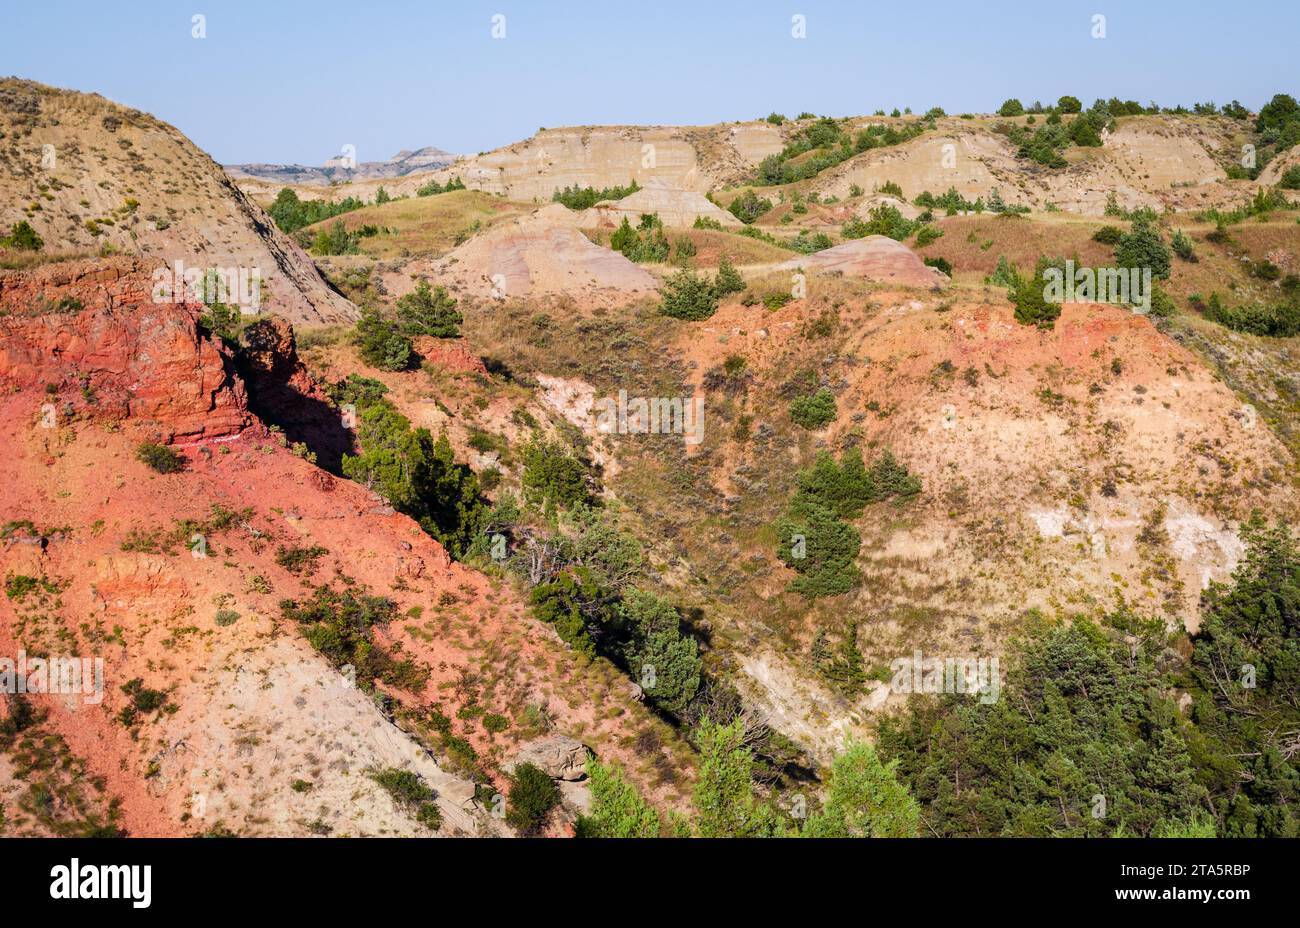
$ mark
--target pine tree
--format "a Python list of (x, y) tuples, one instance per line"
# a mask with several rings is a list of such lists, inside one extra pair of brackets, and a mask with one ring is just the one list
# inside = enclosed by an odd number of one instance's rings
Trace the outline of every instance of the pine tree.
[(456, 309), (457, 301), (449, 296), (443, 286), (431, 288), (427, 280), (420, 280), (413, 291), (398, 299), (396, 306), (397, 319), (404, 333), (410, 335), (428, 335), (440, 338), (454, 338), (460, 335), (459, 325), (463, 322), (463, 315)]
[(738, 719), (728, 725), (720, 725), (707, 718), (700, 726), (696, 734), (701, 756), (694, 795), (696, 814), (695, 828), (700, 837), (771, 837), (778, 831), (775, 811), (755, 795), (751, 778), (753, 763), (752, 753), (744, 744), (743, 722)]
[(654, 838), (660, 835), (660, 817), (654, 808), (648, 805), (633, 786), (627, 782), (621, 770), (615, 767), (606, 766), (592, 757), (587, 764), (592, 805), (590, 813), (579, 818), (576, 828), (578, 837), (605, 838)]
[(822, 810), (808, 817), (803, 830), (805, 837), (867, 838), (874, 837), (916, 837), (921, 813), (918, 804), (896, 777), (897, 762), (883, 763), (870, 743), (852, 741), (843, 754), (834, 760), (829, 781), (827, 798)]
[(851, 622), (846, 633), (825, 672), (825, 676), (834, 688), (844, 696), (851, 698), (861, 692), (867, 679), (863, 657), (857, 645), (857, 622)]

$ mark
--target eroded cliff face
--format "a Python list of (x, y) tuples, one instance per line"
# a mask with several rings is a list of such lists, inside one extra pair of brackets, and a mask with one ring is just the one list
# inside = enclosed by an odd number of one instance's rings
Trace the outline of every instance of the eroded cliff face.
[[(431, 177), (443, 181), (459, 176), (467, 186), (518, 201), (549, 201), (556, 190), (572, 185), (601, 189), (636, 182), (643, 187), (656, 183), (673, 190), (703, 192), (726, 185), (746, 182), (762, 159), (782, 150), (787, 136), (780, 128), (763, 122), (706, 126), (592, 126), (545, 129), (530, 138), (502, 148), (463, 159), (429, 174), (413, 175), (385, 185), (389, 193), (411, 193)], [(359, 184), (356, 191), (369, 189)]]
[(246, 389), (235, 375), (233, 355), (220, 341), (205, 334), (198, 321), (203, 307), (185, 303), (154, 303), (151, 298), (151, 276), (144, 263), (133, 257), (55, 264), (28, 271), (0, 271), (0, 383), (10, 391), (32, 391), (33, 411), (49, 424), (69, 416), (93, 420), (125, 422), (151, 430), (163, 441), (185, 441), (235, 435), (250, 425)]

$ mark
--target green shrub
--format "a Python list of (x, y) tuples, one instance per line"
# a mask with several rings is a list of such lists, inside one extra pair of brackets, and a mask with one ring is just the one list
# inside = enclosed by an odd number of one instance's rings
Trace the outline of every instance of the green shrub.
[(931, 225), (924, 225), (918, 230), (915, 240), (915, 245), (918, 249), (924, 247), (943, 236), (943, 230)]
[(337, 220), (329, 228), (318, 231), (312, 242), (311, 251), (315, 256), (339, 256), (357, 253), (360, 234), (356, 232), (349, 232), (341, 220)]
[(166, 700), (166, 694), (162, 691), (145, 687), (142, 678), (136, 677), (121, 686), (121, 691), (131, 697), (131, 708), (140, 713), (146, 713), (154, 711), (162, 707)]
[(180, 472), (184, 467), (184, 461), (180, 454), (168, 446), (157, 443), (147, 442), (139, 445), (136, 450), (136, 457), (152, 470), (162, 474), (168, 474)]
[(1018, 99), (1012, 98), (1005, 101), (998, 110), (998, 115), (1006, 117), (1012, 117), (1019, 116), (1024, 114), (1024, 108), (1022, 103)]
[(596, 583), (590, 571), (582, 567), (573, 567), (562, 572), (552, 580), (538, 584), (530, 591), (530, 603), (538, 620), (553, 626), (561, 639), (582, 655), (593, 657), (596, 652), (596, 644), (588, 629), (587, 613), (593, 612), (602, 616), (609, 597)]
[(1059, 268), (1063, 262), (1040, 258), (1033, 275), (1022, 278), (1012, 267), (1013, 281), (1008, 292), (1008, 297), (1015, 306), (1015, 319), (1022, 324), (1037, 326), (1044, 329), (1052, 329), (1061, 312), (1061, 303), (1048, 300), (1047, 295), (1048, 282), (1045, 273), (1048, 268)]
[(463, 322), (463, 315), (456, 309), (457, 301), (449, 296), (443, 286), (431, 288), (427, 280), (420, 280), (413, 291), (398, 299), (396, 303), (396, 318), (402, 332), (408, 335), (426, 335), (441, 338), (454, 338), (460, 335), (459, 325)]
[(47, 592), (57, 592), (57, 587), (50, 581), (30, 575), (14, 574), (6, 574), (4, 585), (5, 594), (10, 600), (21, 602), (30, 594), (39, 590)]
[(320, 545), (302, 546), (281, 546), (277, 547), (275, 558), (277, 564), (294, 575), (313, 574), (317, 568), (319, 559), (329, 553), (327, 549)]
[(552, 202), (559, 202), (571, 209), (578, 210), (587, 209), (602, 201), (622, 199), (641, 189), (634, 178), (627, 186), (621, 187), (617, 186), (601, 189), (595, 189), (591, 187), (579, 188), (576, 184), (553, 192)]
[(896, 206), (885, 203), (871, 209), (867, 220), (856, 217), (844, 223), (841, 230), (843, 237), (850, 239), (861, 238), (870, 235), (884, 235), (899, 241), (906, 239), (921, 225), (917, 221), (905, 219)]
[(811, 254), (832, 247), (834, 243), (828, 235), (820, 232), (814, 233), (807, 230), (801, 230), (797, 235), (780, 244), (801, 254)]
[(610, 248), (621, 253), (630, 260), (637, 262), (663, 262), (668, 259), (671, 249), (671, 245), (664, 231), (662, 222), (657, 214), (642, 215), (639, 225), (634, 229), (625, 215), (622, 220), (618, 229), (611, 235)]
[(352, 667), (358, 686), (369, 689), (379, 680), (390, 686), (415, 692), (423, 690), (430, 670), (410, 660), (397, 660), (375, 644), (371, 628), (386, 624), (396, 616), (396, 604), (390, 599), (370, 595), (351, 587), (338, 592), (325, 585), (312, 591), (311, 598), (300, 601), (286, 599), (279, 603), (283, 617), (298, 624), (304, 638), (336, 668)]
[(570, 507), (589, 502), (591, 498), (591, 477), (585, 464), (568, 448), (558, 443), (539, 439), (529, 443), (522, 451), (524, 466), (522, 482), (525, 498), (535, 504), (553, 503), (563, 507)]
[(794, 506), (815, 505), (823, 507), (842, 518), (855, 519), (859, 517), (867, 505), (891, 498), (910, 499), (921, 491), (920, 480), (899, 464), (891, 452), (885, 451), (869, 469), (865, 466), (860, 449), (852, 449), (844, 452), (838, 465), (830, 453), (820, 452), (809, 469), (800, 471), (797, 478), (798, 489), (794, 498)]
[(772, 291), (765, 294), (762, 299), (763, 304), (766, 309), (770, 311), (778, 310), (793, 301), (793, 295), (788, 291)]
[(1212, 293), (1208, 301), (1199, 306), (1208, 317), (1231, 330), (1264, 337), (1290, 338), (1300, 334), (1300, 300), (1293, 294), (1289, 300), (1276, 304), (1253, 303), (1232, 307), (1225, 306), (1217, 293)]
[(1180, 259), (1193, 263), (1198, 261), (1192, 240), (1183, 230), (1179, 229), (1173, 233), (1170, 244), (1173, 251)]
[(697, 778), (693, 793), (696, 833), (705, 838), (723, 838), (730, 837), (753, 838), (771, 837), (778, 833), (777, 814), (770, 804), (759, 797), (753, 785), (754, 752), (746, 743), (747, 734), (744, 720), (738, 718), (726, 725), (706, 717), (695, 731), (693, 740), (698, 744), (700, 753)]
[(1284, 189), (1291, 190), (1300, 190), (1300, 164), (1296, 164), (1289, 167), (1281, 177), (1279, 181), (1278, 186)]
[(1116, 226), (1110, 225), (1104, 225), (1092, 235), (1092, 240), (1096, 242), (1112, 246), (1117, 245), (1124, 236), (1123, 230)]
[(466, 189), (465, 185), (458, 175), (449, 180), (446, 185), (440, 185), (436, 181), (432, 180), (427, 183), (416, 190), (417, 197), (424, 197), (453, 191)]
[(1158, 318), (1164, 318), (1174, 315), (1177, 311), (1173, 298), (1157, 283), (1153, 282), (1149, 315)]
[(818, 654), (818, 646), (814, 644), (814, 660), (818, 671), (831, 687), (846, 698), (853, 699), (861, 693), (868, 679), (863, 656), (857, 644), (858, 626), (857, 622), (851, 622), (835, 653)]
[(240, 618), (240, 614), (234, 610), (226, 609), (219, 609), (214, 617), (215, 624), (221, 627), (226, 627), (232, 625)]
[(12, 224), (10, 235), (0, 240), (0, 246), (30, 251), (40, 251), (43, 247), (44, 241), (27, 221), (23, 220)]
[(790, 403), (789, 411), (792, 421), (806, 429), (815, 430), (822, 428), (834, 420), (836, 413), (836, 404), (834, 395), (828, 388), (822, 388), (812, 394), (798, 397)]
[[(997, 833), (1006, 836), (1147, 836), (1167, 821), (1186, 820), (1206, 807), (1206, 789), (1199, 782), (1219, 760), (1196, 771), (1205, 746), (1191, 736), (1189, 718), (1180, 711), (1156, 659), (1165, 649), (1165, 634), (1132, 634), (1125, 641), (1080, 616), (1066, 624), (1031, 623), (1004, 666), (1005, 682), (993, 702), (971, 693), (912, 700), (904, 715), (881, 721), (878, 748), (883, 758), (897, 762), (896, 775), (926, 811), (927, 830), (945, 838)], [(1097, 817), (1094, 797), (1106, 797), (1106, 816)], [(1239, 793), (1244, 781), (1232, 778), (1231, 793)], [(1014, 763), (1005, 751), (1016, 744)]]
[(697, 321), (710, 318), (718, 309), (718, 296), (712, 284), (706, 279), (697, 275), (691, 271), (683, 269), (675, 273), (665, 281), (660, 309), (661, 314), (675, 318), (690, 321)]
[(926, 257), (923, 262), (928, 266), (935, 268), (949, 277), (953, 275), (953, 269), (951, 263), (944, 258), (940, 257)]
[(517, 765), (512, 775), (508, 795), (508, 804), (506, 819), (521, 835), (535, 835), (542, 829), (553, 808), (559, 804), (561, 797), (558, 786), (545, 772), (533, 764), (525, 762)]
[(1121, 267), (1130, 268), (1150, 268), (1153, 277), (1162, 280), (1169, 278), (1171, 269), (1171, 253), (1154, 221), (1140, 216), (1133, 221), (1130, 232), (1122, 236), (1116, 248), (1116, 260)]
[(441, 824), (441, 814), (434, 800), (436, 796), (435, 792), (425, 784), (421, 777), (413, 772), (398, 768), (388, 768), (372, 774), (372, 778), (387, 791), (395, 803), (409, 812), (413, 812), (418, 822), (431, 830), (437, 830)]
[(764, 214), (772, 209), (772, 204), (770, 200), (758, 197), (752, 189), (747, 189), (744, 193), (733, 200), (727, 209), (737, 218), (747, 225), (751, 224)]
[(632, 675), (642, 684), (645, 697), (654, 705), (673, 714), (681, 714), (696, 694), (701, 681), (701, 660), (696, 640), (681, 632), (679, 613), (667, 600), (639, 590), (631, 590), (619, 606), (616, 618), (628, 631), (629, 642), (624, 646), (624, 659)]
[(724, 254), (720, 259), (713, 286), (715, 296), (720, 299), (732, 293), (742, 292), (746, 286), (745, 281), (731, 262), (728, 256)]
[(365, 206), (364, 202), (354, 197), (349, 197), (336, 203), (324, 200), (301, 201), (293, 190), (286, 187), (281, 190), (268, 212), (279, 228), (287, 234), (307, 226)]
[(357, 406), (360, 454), (343, 456), (342, 467), (344, 475), (377, 491), (396, 509), (414, 518), (422, 528), (440, 542), (453, 557), (462, 557), (472, 544), (486, 509), (479, 493), (478, 481), (470, 468), (457, 463), (445, 433), (435, 440), (427, 428), (412, 429), (410, 421), (376, 390), (377, 382), (363, 378), (350, 378), (334, 385), (330, 394), (336, 402), (351, 402)]
[(580, 816), (576, 829), (577, 836), (583, 838), (655, 838), (660, 836), (660, 818), (658, 813), (646, 803), (634, 787), (628, 783), (619, 768), (605, 766), (592, 757), (587, 764), (592, 803), (590, 813)]
[(925, 190), (914, 199), (914, 204), (927, 209), (942, 209), (950, 216), (962, 212), (972, 212), (981, 213), (985, 209), (982, 200), (968, 201), (954, 187), (950, 187), (948, 191), (938, 197)]
[(376, 307), (363, 308), (360, 320), (356, 324), (355, 338), (359, 353), (363, 361), (373, 367), (388, 371), (402, 371), (410, 367), (414, 356), (414, 349), (410, 338), (402, 333), (398, 325), (384, 318)]

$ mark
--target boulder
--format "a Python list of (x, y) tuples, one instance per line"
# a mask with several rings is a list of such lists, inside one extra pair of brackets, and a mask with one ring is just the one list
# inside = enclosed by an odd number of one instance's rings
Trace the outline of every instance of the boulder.
[(563, 735), (551, 735), (525, 743), (506, 767), (507, 772), (512, 772), (521, 763), (530, 763), (541, 769), (554, 779), (568, 781), (577, 781), (586, 778), (585, 766), (590, 753), (589, 749), (576, 739)]

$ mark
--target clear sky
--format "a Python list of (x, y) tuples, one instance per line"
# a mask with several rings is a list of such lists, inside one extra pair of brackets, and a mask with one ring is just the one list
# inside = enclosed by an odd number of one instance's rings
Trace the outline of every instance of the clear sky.
[[(400, 149), (434, 145), (459, 154), (482, 151), (528, 137), (541, 126), (605, 123), (699, 124), (758, 117), (770, 112), (857, 115), (895, 107), (989, 112), (1010, 96), (1048, 102), (1067, 92), (1085, 101), (1111, 96), (1165, 104), (1237, 100), (1255, 109), (1278, 91), (1300, 95), (1300, 0), (1257, 0), (1236, 3), (1153, 0), (840, 0), (691, 0), (568, 0), (422, 0), (182, 0), (0, 0), (0, 72), (102, 95), (154, 114), (178, 127), (220, 162), (322, 162), (351, 143), (359, 160), (382, 160)], [(194, 14), (206, 16), (206, 38), (192, 38)], [(1105, 15), (1105, 38), (1093, 38), (1093, 16)], [(804, 16), (806, 39), (791, 36), (795, 15)], [(493, 38), (493, 16), (504, 16), (504, 38)]]

